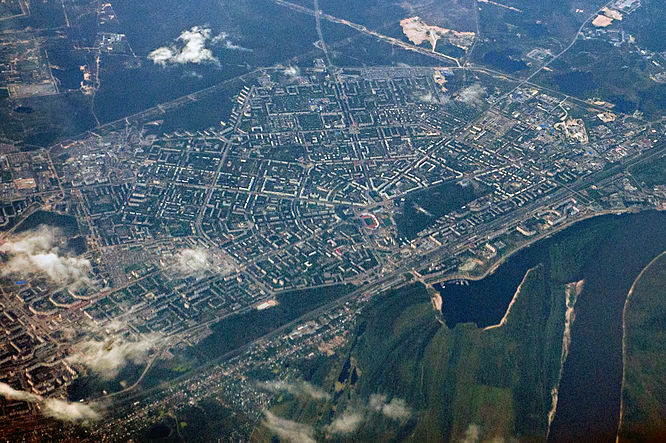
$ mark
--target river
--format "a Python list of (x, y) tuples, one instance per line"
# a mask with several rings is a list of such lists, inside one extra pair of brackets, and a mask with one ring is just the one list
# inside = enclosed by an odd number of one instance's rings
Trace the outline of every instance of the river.
[(573, 326), (569, 355), (564, 365), (557, 409), (551, 428), (549, 441), (556, 442), (582, 440), (615, 442), (619, 419), (622, 376), (622, 310), (631, 285), (642, 269), (656, 256), (666, 249), (666, 213), (646, 213), (622, 217), (618, 222), (618, 226), (596, 252), (597, 259), (590, 260), (584, 271), (586, 283), (576, 305), (576, 319)]
[(539, 263), (543, 263), (549, 276), (549, 247), (567, 236), (584, 234), (584, 230), (612, 222), (608, 237), (599, 242), (597, 249), (589, 254), (579, 275), (574, 276), (571, 281), (585, 279), (586, 283), (576, 305), (576, 316), (572, 331), (571, 346), (563, 370), (557, 409), (548, 440), (555, 442), (588, 439), (595, 441), (614, 441), (618, 426), (622, 372), (622, 311), (626, 297), (632, 283), (643, 267), (653, 258), (666, 249), (666, 213), (646, 212), (619, 216), (610, 215), (585, 220), (514, 254), (492, 274), (481, 280), (463, 284), (447, 283), (436, 286), (442, 296), (443, 304), (442, 314), (448, 326), (452, 327), (459, 323), (475, 322), (480, 328), (499, 323), (526, 271)]

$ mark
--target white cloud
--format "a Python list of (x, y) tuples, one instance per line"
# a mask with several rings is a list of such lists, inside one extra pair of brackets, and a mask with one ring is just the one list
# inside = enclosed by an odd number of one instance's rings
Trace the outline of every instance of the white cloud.
[(387, 398), (386, 395), (382, 394), (372, 394), (370, 397), (369, 405), (371, 409), (379, 410), (384, 403), (385, 403)]
[(481, 430), (480, 426), (473, 423), (470, 423), (464, 437), (461, 441), (461, 443), (474, 443), (479, 441), (480, 437)]
[(150, 352), (155, 346), (159, 339), (159, 335), (155, 334), (149, 334), (136, 341), (129, 341), (117, 335), (110, 335), (100, 341), (94, 340), (88, 340), (78, 344), (75, 348), (75, 353), (68, 358), (69, 361), (85, 365), (103, 378), (107, 379), (111, 379), (118, 375), (119, 371), (129, 362), (139, 364), (146, 361)]
[(219, 34), (214, 37), (210, 40), (211, 45), (217, 46), (216, 45), (224, 44), (225, 40), (227, 42), (228, 34), (224, 32), (220, 32)]
[(211, 39), (211, 45), (219, 45), (225, 49), (239, 51), (248, 52), (252, 52), (252, 49), (246, 48), (234, 43), (229, 39), (229, 35), (225, 32), (221, 32), (221, 33)]
[(486, 94), (486, 89), (478, 83), (475, 83), (459, 91), (457, 99), (458, 100), (468, 105), (473, 106), (477, 106), (482, 104), (482, 100)]
[(58, 399), (50, 398), (45, 400), (42, 405), (44, 415), (62, 421), (90, 421), (98, 419), (100, 415), (89, 405), (81, 403), (73, 403)]
[(56, 284), (75, 288), (84, 285), (91, 285), (90, 274), (92, 267), (89, 260), (69, 255), (62, 255), (57, 244), (57, 238), (60, 234), (58, 230), (43, 225), (39, 228), (17, 235), (0, 246), (0, 252), (7, 253), (8, 261), (2, 264), (1, 276), (13, 275), (19, 278), (35, 274), (44, 274)]
[(203, 75), (197, 72), (193, 71), (188, 71), (184, 73), (183, 73), (182, 77), (187, 78), (194, 78), (199, 79), (203, 78)]
[(210, 250), (204, 247), (198, 246), (197, 247), (181, 249), (174, 257), (174, 261), (173, 266), (176, 272), (182, 275), (196, 274), (200, 276), (206, 271), (214, 272), (220, 275), (227, 275), (235, 270), (233, 263), (225, 260), (220, 252), (214, 249)]
[(7, 399), (11, 400), (22, 401), (35, 402), (42, 401), (42, 397), (38, 395), (25, 391), (13, 389), (10, 385), (0, 382), (0, 395)]
[(401, 399), (397, 399), (393, 398), (389, 403), (383, 405), (381, 411), (384, 415), (392, 419), (400, 421), (408, 419), (411, 415), (411, 410), (407, 406), (405, 401)]
[(330, 398), (330, 395), (319, 388), (311, 384), (304, 381), (295, 383), (275, 380), (276, 381), (267, 381), (259, 384), (260, 387), (264, 389), (275, 393), (286, 392), (298, 397), (308, 397), (317, 400), (325, 400)]
[(440, 105), (446, 105), (449, 101), (449, 97), (445, 95), (439, 97), (430, 92), (417, 96), (418, 101), (425, 103)]
[(372, 394), (368, 403), (354, 409), (347, 409), (339, 416), (334, 419), (326, 428), (330, 432), (336, 434), (350, 434), (354, 432), (365, 422), (371, 420), (374, 414), (380, 414), (388, 418), (402, 423), (411, 417), (411, 410), (403, 399), (398, 398), (394, 398), (389, 402), (387, 402), (387, 396), (382, 394)]
[(233, 43), (229, 41), (225, 41), (224, 46), (225, 49), (240, 51), (245, 52), (252, 52), (252, 49), (246, 48), (239, 45)]
[(103, 325), (103, 329), (98, 326), (93, 327), (91, 330), (97, 332), (103, 331), (102, 330), (114, 333), (118, 333), (119, 331), (126, 330), (128, 326), (127, 322), (116, 318), (115, 318)]
[(157, 64), (164, 66), (171, 64), (194, 64), (211, 63), (219, 66), (220, 62), (214, 55), (210, 47), (213, 46), (220, 46), (225, 49), (240, 51), (251, 51), (251, 50), (238, 45), (229, 40), (229, 35), (223, 32), (214, 37), (212, 35), (211, 29), (206, 27), (195, 26), (190, 29), (182, 32), (173, 44), (157, 48), (148, 54), (148, 58)]
[(15, 389), (5, 383), (0, 383), (0, 395), (11, 400), (25, 401), (38, 404), (44, 415), (62, 421), (72, 422), (79, 421), (89, 421), (97, 419), (101, 416), (94, 408), (89, 405), (81, 403), (73, 403), (63, 400), (52, 398), (47, 398), (25, 391)]
[(283, 70), (283, 74), (288, 77), (294, 78), (299, 76), (300, 74), (300, 70), (298, 67), (294, 66), (288, 66)]
[(212, 264), (210, 254), (207, 249), (200, 247), (194, 248), (186, 248), (181, 250), (176, 256), (176, 267), (179, 272), (183, 274), (196, 273), (202, 272), (211, 268)]
[(183, 31), (177, 39), (177, 43), (168, 46), (157, 48), (148, 54), (148, 58), (157, 64), (164, 66), (168, 64), (184, 64), (191, 63), (195, 64), (206, 63), (210, 63), (219, 64), (219, 60), (215, 57), (210, 49), (206, 47), (207, 41), (211, 39), (211, 30), (207, 28), (195, 26), (189, 30)]
[(161, 47), (154, 50), (148, 54), (148, 58), (157, 64), (164, 66), (168, 63), (171, 62), (175, 55), (171, 49), (167, 47)]
[(387, 395), (379, 394), (373, 394), (370, 398), (369, 405), (370, 409), (381, 413), (387, 417), (395, 420), (402, 421), (408, 419), (411, 415), (411, 411), (404, 400), (399, 398), (393, 398), (390, 402), (386, 403)]
[(359, 412), (355, 412), (348, 410), (341, 415), (335, 419), (328, 427), (329, 432), (337, 434), (349, 434), (355, 432), (363, 422), (365, 418), (365, 414)]
[(269, 411), (265, 411), (265, 419), (262, 423), (268, 428), (282, 439), (293, 442), (300, 443), (314, 443), (312, 427), (307, 425), (296, 422), (279, 417), (273, 414)]
[[(361, 403), (346, 409), (343, 413), (334, 418), (328, 425), (323, 425), (317, 429), (331, 434), (346, 435), (355, 433), (365, 423), (383, 416), (397, 422), (401, 426), (411, 417), (412, 411), (403, 399), (394, 398), (387, 402), (387, 396), (382, 394), (372, 394), (368, 403)], [(282, 438), (292, 441), (311, 441), (313, 429), (311, 426), (287, 420), (276, 416), (269, 411), (266, 410), (264, 424)], [(304, 382), (296, 384), (278, 381), (259, 383), (261, 388), (274, 392), (286, 392), (296, 395), (305, 396), (319, 400), (330, 399), (330, 395), (311, 385)]]

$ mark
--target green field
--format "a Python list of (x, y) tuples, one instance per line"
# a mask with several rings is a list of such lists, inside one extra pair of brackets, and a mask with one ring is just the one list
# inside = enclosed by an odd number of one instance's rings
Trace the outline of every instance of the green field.
[(278, 294), (276, 298), (278, 304), (272, 308), (261, 311), (253, 310), (243, 314), (226, 318), (212, 326), (213, 333), (197, 345), (197, 351), (209, 359), (213, 359), (242, 346), (268, 333), (325, 304), (332, 302), (348, 293), (353, 288), (349, 285), (335, 285), (322, 288), (290, 291)]
[[(641, 253), (632, 254), (630, 250), (636, 243), (625, 243), (638, 231), (662, 219), (656, 214), (630, 217), (603, 217), (585, 222), (565, 231), (554, 241), (541, 243), (540, 263), (529, 269), (504, 324), (498, 327), (482, 329), (471, 323), (461, 323), (451, 329), (445, 326), (438, 312), (433, 309), (426, 286), (417, 282), (376, 296), (362, 311), (347, 345), (333, 357), (317, 360), (317, 367), (298, 367), (301, 379), (321, 388), (332, 397), (327, 401), (299, 398), (285, 394), (276, 398), (270, 409), (274, 415), (289, 421), (292, 426), (306, 426), (312, 438), (320, 439), (389, 441), (454, 441), (476, 436), (483, 442), (494, 438), (545, 441), (549, 429), (548, 417), (552, 407), (552, 389), (560, 385), (562, 349), (566, 306), (568, 284), (586, 279), (585, 290), (593, 295), (605, 288), (594, 287), (595, 276), (586, 274), (598, 268), (589, 265), (603, 260), (615, 267), (618, 251), (623, 251), (624, 263), (629, 269), (642, 260)], [(643, 344), (652, 345), (647, 354), (637, 354), (640, 377), (652, 377), (645, 386), (655, 386), (654, 397), (638, 398), (637, 403), (653, 412), (656, 399), (665, 392), (654, 372), (665, 368), (657, 366), (655, 355), (665, 350), (653, 348), (663, 341), (664, 308), (651, 305), (638, 311), (642, 313), (640, 326), (633, 329)], [(383, 411), (397, 404), (408, 408), (409, 416), (392, 417)], [(253, 435), (258, 441), (270, 438), (271, 430), (261, 425)], [(343, 433), (333, 425), (346, 418), (346, 427), (354, 432)], [(653, 273), (663, 276), (665, 263)], [(657, 279), (652, 285), (659, 284), (663, 295), (664, 282)], [(655, 246), (664, 240), (657, 236)], [(377, 397), (384, 401), (377, 407)], [(618, 247), (608, 250), (609, 243)], [(652, 303), (660, 301), (653, 296)]]
[(666, 185), (666, 157), (660, 157), (660, 158), (653, 160), (647, 164), (638, 165), (630, 168), (630, 173), (635, 177), (638, 182), (643, 184), (649, 188), (659, 185)]
[(399, 235), (411, 239), (415, 238), (420, 231), (432, 225), (442, 216), (460, 208), (482, 195), (484, 191), (481, 186), (476, 184), (464, 186), (447, 182), (422, 190), (406, 194), (401, 213), (394, 215)]
[(212, 333), (196, 345), (182, 349), (171, 349), (175, 357), (167, 360), (159, 360), (143, 380), (143, 386), (149, 387), (177, 377), (202, 365), (221, 358), (230, 353), (241, 350), (253, 341), (328, 303), (332, 302), (345, 295), (354, 288), (350, 285), (334, 285), (322, 288), (287, 291), (276, 295), (277, 305), (268, 309), (261, 311), (254, 309), (244, 313), (224, 318), (211, 326)]
[(620, 429), (620, 441), (666, 441), (666, 362), (664, 358), (666, 352), (666, 294), (666, 254), (663, 254), (648, 266), (634, 284), (633, 291), (625, 307), (625, 368), (622, 395), (622, 421)]
[[(548, 290), (543, 266), (538, 266), (530, 271), (505, 326), (487, 330), (480, 329), (471, 324), (463, 324), (451, 330), (439, 322), (432, 307), (425, 287), (418, 283), (381, 295), (363, 314), (354, 340), (323, 380), (311, 380), (334, 393), (332, 402), (285, 398), (272, 409), (276, 415), (311, 424), (318, 439), (330, 435), (329, 424), (344, 411), (360, 411), (365, 418), (351, 434), (337, 434), (336, 438), (370, 440), (448, 441), (462, 439), (469, 431), (478, 432), (482, 439), (503, 438), (545, 439), (547, 429), (547, 416), (551, 406), (550, 391), (559, 379), (559, 364), (564, 316), (564, 285), (558, 285)], [(372, 395), (386, 395), (386, 403), (404, 401), (411, 412), (411, 418), (399, 420), (377, 412), (370, 407)]]
[(193, 406), (187, 406), (181, 410), (165, 412), (158, 423), (146, 430), (140, 437), (140, 441), (179, 442), (205, 442), (216, 441), (219, 435), (226, 435), (230, 441), (240, 441), (250, 425), (250, 421), (245, 415), (232, 410), (217, 398), (208, 398)]

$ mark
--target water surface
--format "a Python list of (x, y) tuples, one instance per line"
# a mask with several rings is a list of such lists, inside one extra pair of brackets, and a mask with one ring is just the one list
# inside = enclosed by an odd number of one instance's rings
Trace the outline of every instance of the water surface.
[(631, 285), (639, 273), (653, 258), (666, 249), (666, 213), (647, 212), (620, 216), (604, 216), (582, 221), (547, 239), (542, 240), (512, 256), (491, 275), (479, 281), (468, 282), (468, 285), (450, 282), (436, 286), (442, 296), (443, 303), (442, 314), (448, 326), (452, 327), (459, 323), (473, 322), (482, 327), (499, 323), (526, 271), (542, 262), (548, 279), (552, 279), (550, 264), (551, 246), (563, 240), (588, 235), (594, 229), (603, 229), (609, 234), (596, 243), (595, 251), (588, 250), (580, 271), (570, 281), (585, 279), (585, 285), (576, 305), (576, 317), (572, 330), (572, 339), (568, 358), (563, 368), (557, 411), (551, 427), (549, 440), (559, 442), (589, 439), (596, 441), (614, 441), (618, 426), (622, 375), (622, 311), (626, 297)]

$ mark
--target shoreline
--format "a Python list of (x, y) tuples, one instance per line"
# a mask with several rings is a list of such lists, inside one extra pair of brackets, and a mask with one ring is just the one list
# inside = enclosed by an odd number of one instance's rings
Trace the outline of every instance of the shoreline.
[[(550, 429), (556, 413), (559, 396), (559, 386), (561, 382), (564, 365), (568, 357), (569, 347), (571, 344), (571, 329), (575, 320), (575, 305), (584, 287), (585, 279), (575, 282), (567, 283), (565, 290), (565, 304), (566, 308), (565, 313), (565, 319), (562, 343), (562, 348), (560, 356), (560, 366), (556, 385), (551, 389), (551, 410), (549, 411), (546, 438), (550, 435)], [(573, 300), (570, 300), (573, 294)]]
[(480, 281), (492, 274), (513, 255), (537, 242), (548, 238), (572, 226), (577, 223), (590, 219), (607, 215), (617, 215), (636, 214), (649, 211), (664, 212), (666, 209), (652, 208), (644, 210), (633, 208), (626, 208), (619, 210), (607, 210), (586, 215), (574, 220), (568, 221), (554, 229), (535, 236), (528, 241), (514, 248), (498, 259), (487, 269), (483, 273), (474, 275), (462, 273), (457, 271), (450, 274), (443, 274), (437, 277), (430, 278), (426, 277), (424, 280), (433, 285), (444, 283), (447, 281), (460, 279), (472, 281)]
[(493, 329), (498, 328), (505, 325), (506, 323), (512, 307), (516, 301), (524, 283), (531, 272), (536, 269), (540, 265), (537, 265), (527, 270), (523, 278), (517, 288), (506, 310), (504, 315), (498, 324), (485, 327), (482, 331), (485, 331)]
[(618, 443), (620, 438), (620, 432), (622, 428), (624, 411), (623, 393), (626, 381), (626, 360), (627, 356), (626, 351), (626, 340), (627, 336), (626, 331), (626, 313), (628, 305), (636, 285), (640, 280), (644, 274), (657, 260), (666, 255), (666, 251), (663, 251), (655, 257), (645, 266), (634, 280), (626, 297), (622, 313), (622, 380), (620, 392), (620, 409), (618, 425), (616, 436), (616, 443)]

